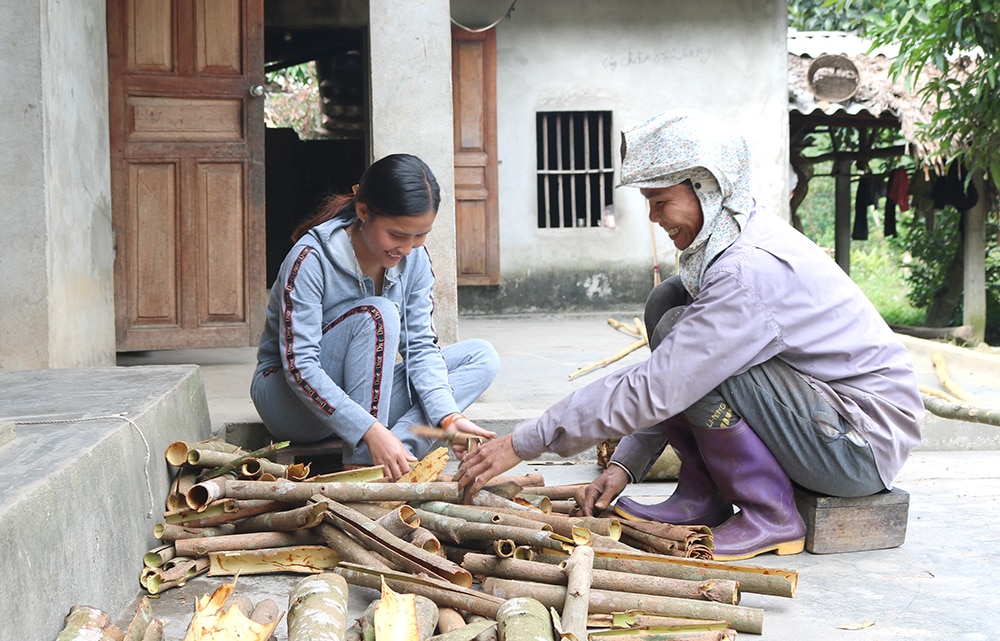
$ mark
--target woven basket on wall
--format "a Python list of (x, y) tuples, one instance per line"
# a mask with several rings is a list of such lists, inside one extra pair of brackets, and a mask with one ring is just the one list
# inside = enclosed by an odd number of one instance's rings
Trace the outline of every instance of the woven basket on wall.
[(831, 102), (843, 102), (852, 98), (857, 91), (860, 83), (860, 75), (858, 69), (850, 59), (841, 55), (824, 55), (817, 58), (810, 64), (807, 77), (808, 85), (817, 98)]

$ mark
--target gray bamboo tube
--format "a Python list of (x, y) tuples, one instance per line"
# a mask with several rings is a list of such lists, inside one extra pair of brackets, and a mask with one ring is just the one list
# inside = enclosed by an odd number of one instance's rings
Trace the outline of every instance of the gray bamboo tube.
[(180, 539), (174, 542), (177, 555), (184, 557), (192, 557), (206, 556), (209, 552), (238, 550), (245, 549), (259, 549), (275, 547), (287, 547), (323, 543), (322, 537), (313, 530), (296, 530), (288, 532), (263, 532), (221, 535), (221, 536)]
[(434, 482), (400, 483), (350, 482), (318, 483), (286, 480), (266, 481), (246, 481), (231, 479), (226, 483), (225, 496), (240, 499), (267, 499), (288, 501), (305, 502), (315, 494), (319, 494), (342, 503), (366, 501), (421, 501), (440, 500), (457, 502), (462, 499), (456, 483)]
[(342, 641), (346, 632), (348, 593), (348, 584), (342, 576), (332, 573), (324, 573), (309, 576), (298, 583), (289, 595), (287, 621), (288, 641)]
[(475, 636), (474, 641), (498, 641), (498, 635), (496, 621), (476, 614), (469, 614), (466, 618), (470, 624), (483, 621), (488, 621), (492, 622), (492, 626), (487, 626), (484, 630)]
[[(600, 614), (629, 610), (637, 610), (652, 614), (727, 621), (731, 627), (739, 632), (762, 634), (764, 610), (760, 609), (705, 601), (631, 593), (622, 593), (603, 590), (591, 590), (589, 608), (591, 612)], [(483, 591), (507, 600), (525, 596), (536, 599), (547, 607), (560, 607), (565, 601), (566, 587), (488, 577), (482, 581)]]
[(380, 517), (374, 521), (383, 527), (395, 536), (406, 539), (420, 526), (420, 521), (417, 517), (415, 511), (411, 506), (404, 504)]
[(566, 575), (567, 587), (562, 611), (561, 620), (564, 633), (572, 634), (577, 641), (587, 641), (587, 622), (593, 569), (594, 549), (587, 546), (577, 546), (573, 550), (563, 569)]
[(499, 641), (554, 641), (554, 634), (551, 617), (545, 605), (536, 599), (527, 597), (512, 597), (499, 608), (497, 615), (497, 625)]
[(506, 526), (484, 523), (476, 523), (453, 517), (446, 516), (418, 509), (416, 513), (422, 525), (434, 532), (456, 543), (487, 540), (510, 539), (518, 545), (528, 545), (553, 549), (559, 549), (561, 543), (552, 539), (552, 533), (538, 528), (533, 528)]
[(386, 560), (380, 555), (364, 547), (334, 525), (323, 523), (316, 528), (328, 546), (339, 554), (342, 561), (350, 562), (380, 570), (392, 570)]
[(442, 548), (440, 540), (429, 530), (421, 526), (416, 528), (405, 537), (409, 542), (425, 550), (434, 554), (441, 554)]
[(229, 443), (219, 438), (214, 438), (203, 441), (195, 442), (176, 441), (170, 444), (165, 451), (165, 457), (168, 463), (178, 468), (186, 462), (188, 452), (194, 448), (206, 450), (207, 449), (226, 452), (237, 456), (244, 452), (238, 445)]
[(290, 510), (269, 512), (245, 518), (234, 523), (237, 533), (269, 531), (290, 531), (311, 528), (323, 522), (326, 507), (318, 504), (308, 504)]
[(553, 530), (552, 526), (538, 520), (525, 517), (515, 513), (474, 506), (460, 505), (439, 501), (432, 501), (418, 505), (419, 509), (472, 522), (533, 528), (540, 528), (549, 531)]

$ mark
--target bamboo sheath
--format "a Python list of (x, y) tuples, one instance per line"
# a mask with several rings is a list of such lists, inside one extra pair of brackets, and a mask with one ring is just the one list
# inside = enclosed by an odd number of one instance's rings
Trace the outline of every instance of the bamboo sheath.
[[(763, 610), (735, 605), (670, 597), (592, 589), (589, 606), (590, 612), (607, 613), (629, 610), (638, 610), (652, 614), (727, 621), (734, 630), (761, 635), (763, 623)], [(547, 607), (561, 607), (565, 601), (566, 587), (534, 583), (489, 577), (483, 580), (484, 592), (506, 599), (525, 597), (536, 599)]]
[(342, 641), (347, 627), (348, 584), (342, 576), (332, 573), (324, 573), (305, 578), (296, 585), (289, 595), (287, 621), (288, 641)]
[(342, 560), (336, 551), (325, 545), (305, 545), (301, 546), (210, 552), (208, 576), (237, 575), (248, 575), (272, 573), (318, 573), (331, 570)]
[(565, 574), (567, 588), (561, 616), (561, 621), (564, 634), (572, 635), (576, 641), (587, 641), (587, 621), (592, 580), (594, 552), (592, 547), (585, 546), (576, 546), (562, 569)]
[[(728, 579), (736, 581), (741, 592), (792, 598), (797, 587), (798, 575), (796, 571), (777, 568), (769, 568), (706, 560), (690, 559), (640, 552), (619, 552), (595, 549), (594, 568), (617, 571), (631, 574), (698, 581), (717, 579)], [(535, 561), (556, 564), (561, 563), (567, 557), (556, 555), (540, 555)]]
[(341, 562), (333, 571), (343, 576), (350, 584), (379, 590), (383, 579), (389, 587), (398, 592), (408, 592), (425, 596), (433, 601), (439, 606), (450, 607), (495, 620), (498, 608), (503, 604), (504, 599), (462, 586), (431, 576), (417, 576), (407, 573), (392, 571), (382, 571), (354, 564)]
[(327, 507), (327, 520), (332, 522), (357, 540), (364, 546), (388, 558), (395, 566), (417, 573), (427, 572), (467, 588), (472, 584), (471, 574), (466, 570), (457, 564), (393, 535), (373, 520), (331, 499), (316, 494), (310, 501), (324, 503)]
[(434, 482), (406, 483), (346, 482), (327, 483), (297, 482), (288, 480), (266, 481), (249, 481), (230, 479), (225, 484), (224, 496), (228, 498), (245, 499), (265, 499), (304, 503), (316, 494), (344, 503), (368, 501), (392, 501), (421, 502), (435, 500), (458, 502), (462, 499), (456, 483)]
[[(643, 575), (639, 581), (635, 573), (600, 569), (592, 569), (592, 588), (725, 603), (734, 605), (740, 602), (739, 584), (735, 580), (725, 579), (689, 580)], [(506, 579), (521, 579), (549, 584), (566, 585), (566, 576), (559, 566), (569, 562), (570, 557), (558, 565), (535, 561), (524, 561), (513, 558), (502, 559), (488, 555), (470, 553), (465, 555), (463, 565), (476, 576), (490, 576)], [(596, 559), (590, 563), (596, 565)]]

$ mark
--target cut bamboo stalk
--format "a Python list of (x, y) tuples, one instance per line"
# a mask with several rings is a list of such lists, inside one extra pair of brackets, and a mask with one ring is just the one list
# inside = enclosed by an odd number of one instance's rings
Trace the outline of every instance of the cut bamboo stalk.
[(417, 527), (405, 538), (411, 543), (433, 554), (441, 555), (442, 547), (440, 541), (431, 531), (423, 527)]
[(334, 525), (323, 523), (316, 528), (327, 545), (337, 553), (343, 561), (387, 571), (392, 569), (387, 560), (378, 554), (367, 549)]
[(417, 576), (401, 572), (377, 570), (354, 564), (341, 562), (334, 571), (343, 576), (350, 584), (375, 589), (380, 589), (382, 579), (396, 592), (410, 592), (428, 597), (439, 606), (451, 607), (467, 612), (494, 619), (503, 599), (474, 590), (431, 576)]
[(266, 500), (250, 500), (222, 499), (209, 505), (201, 512), (188, 508), (164, 514), (164, 522), (169, 523), (176, 523), (183, 524), (188, 527), (209, 527), (231, 522), (264, 513), (290, 509), (299, 504), (289, 502)]
[(439, 606), (427, 597), (413, 594), (416, 608), (416, 617), (418, 637), (420, 641), (430, 638), (434, 633), (439, 623)]
[(288, 447), (291, 441), (281, 441), (240, 456), (225, 464), (206, 473), (205, 478), (210, 479), (226, 476), (234, 473), (239, 470), (245, 461), (257, 458), (266, 458), (272, 455), (279, 450)]
[[(471, 497), (471, 504), (475, 506), (490, 508), (502, 508), (519, 512), (536, 513), (542, 513), (538, 509), (528, 505), (524, 505), (484, 490), (479, 490), (476, 494)], [(439, 499), (443, 501), (449, 499)]]
[(342, 641), (347, 627), (348, 603), (349, 587), (343, 577), (334, 573), (325, 573), (308, 577), (297, 583), (289, 595), (287, 621), (288, 641)]
[(535, 549), (529, 546), (517, 546), (514, 550), (511, 558), (519, 560), (533, 561), (536, 555)]
[(996, 409), (965, 402), (953, 403), (924, 394), (922, 398), (925, 408), (930, 412), (943, 418), (1000, 426), (1000, 409)]
[(482, 488), (483, 490), (504, 498), (511, 500), (516, 496), (523, 491), (522, 486), (513, 481), (504, 481), (500, 482), (493, 480)]
[[(270, 474), (277, 478), (285, 477), (289, 474), (290, 466), (277, 463), (265, 458), (253, 458), (245, 461), (241, 467), (241, 476), (251, 478), (258, 478), (263, 474)], [(299, 472), (295, 475), (300, 476), (302, 472)]]
[(244, 593), (234, 592), (230, 597), (228, 602), (230, 607), (238, 607), (247, 618), (250, 618), (253, 610), (253, 604), (249, 596)]
[[(517, 546), (513, 540), (507, 539), (498, 539), (493, 542), (492, 549), (495, 557), (504, 558), (512, 558)], [(464, 556), (463, 558), (463, 565), (464, 563)]]
[(736, 630), (731, 629), (707, 631), (680, 631), (655, 627), (653, 628), (637, 628), (629, 630), (599, 631), (591, 635), (591, 641), (735, 641), (737, 634)]
[(394, 508), (388, 507), (382, 503), (360, 502), (344, 502), (344, 505), (359, 512), (376, 521), (390, 513)]
[[(441, 633), (426, 640), (427, 641), (470, 641), (477, 640), (485, 633), (491, 630), (495, 630), (496, 622), (489, 619), (480, 618), (475, 621), (471, 621), (463, 626), (456, 629)], [(485, 639), (482, 641), (496, 641), (495, 633), (492, 639)]]
[(243, 533), (267, 531), (289, 531), (313, 528), (324, 520), (325, 507), (317, 504), (308, 504), (303, 506), (289, 510), (268, 512), (239, 520), (234, 524), (236, 533)]
[(522, 491), (513, 497), (513, 500), (519, 504), (533, 507), (544, 513), (551, 513), (553, 510), (552, 502), (550, 498), (546, 496), (527, 493)]
[[(761, 635), (764, 610), (714, 602), (632, 593), (623, 593), (594, 589), (591, 592), (589, 609), (597, 613), (608, 613), (627, 610), (639, 610), (652, 614), (727, 621), (734, 630)], [(536, 599), (547, 607), (558, 607), (564, 603), (566, 588), (562, 586), (533, 583), (489, 577), (483, 580), (483, 590), (492, 595), (507, 599), (526, 597)]]
[[(539, 473), (528, 473), (520, 475), (501, 475), (493, 478), (493, 482), (506, 482), (511, 481), (523, 488), (538, 488), (545, 486), (544, 476)], [(533, 489), (532, 492), (537, 493)]]
[(176, 554), (175, 549), (172, 543), (166, 543), (150, 550), (144, 555), (143, 560), (144, 566), (150, 568), (162, 567), (163, 563), (173, 558)]
[(593, 571), (593, 563), (594, 553), (593, 548), (586, 546), (577, 546), (572, 552), (568, 560), (562, 568), (566, 576), (566, 591), (565, 600), (562, 607), (561, 622), (564, 633), (570, 634), (578, 641), (587, 641), (587, 620)]
[[(289, 480), (299, 482), (303, 481), (309, 477), (311, 469), (311, 463), (294, 463), (287, 466), (284, 477)], [(265, 470), (262, 476), (269, 473)], [(275, 474), (274, 476), (279, 476)]]
[(544, 530), (484, 523), (477, 523), (417, 509), (416, 513), (423, 526), (450, 541), (460, 544), (475, 541), (491, 541), (501, 539), (510, 539), (517, 545), (525, 545), (558, 549), (562, 543), (571, 543), (572, 540)]
[(943, 387), (961, 402), (975, 402), (976, 399), (955, 382), (950, 376), (947, 370), (947, 365), (943, 355), (936, 351), (931, 354), (932, 363), (936, 374)]
[[(148, 597), (143, 596), (140, 603), (135, 612), (127, 629), (124, 634), (124, 641), (143, 641), (144, 638), (151, 625), (155, 620), (152, 609)], [(161, 637), (162, 635), (162, 626), (161, 628)]]
[(420, 525), (420, 521), (416, 514), (415, 510), (407, 504), (403, 504), (380, 517), (376, 518), (375, 522), (397, 537), (408, 540), (412, 534)]
[(111, 623), (110, 618), (106, 613), (96, 608), (89, 606), (76, 605), (71, 607), (66, 617), (64, 626), (56, 638), (56, 641), (122, 641), (124, 637), (123, 633)]
[[(728, 579), (737, 581), (742, 592), (793, 598), (799, 574), (793, 570), (745, 565), (707, 560), (690, 559), (652, 554), (639, 551), (631, 552), (618, 552), (595, 549), (594, 568), (644, 575), (700, 581), (716, 579)], [(551, 555), (540, 555), (535, 561), (558, 564), (565, 560), (565, 556)]]
[(246, 550), (316, 544), (323, 542), (322, 536), (314, 530), (296, 530), (288, 532), (263, 532), (221, 535), (219, 536), (182, 539), (175, 541), (175, 547), (178, 555), (188, 557), (200, 557), (212, 552), (236, 550)]
[[(185, 496), (188, 507), (195, 510), (204, 510), (210, 504), (221, 499), (226, 498), (226, 482), (233, 479), (234, 477), (224, 476), (199, 482), (190, 488)], [(269, 497), (259, 497), (262, 498), (271, 498)]]
[(177, 472), (172, 482), (166, 501), (166, 506), (168, 510), (174, 510), (186, 507), (186, 494), (192, 486), (197, 483), (197, 471), (185, 465), (177, 470)]
[(378, 483), (348, 482), (326, 483), (298, 482), (286, 480), (279, 480), (271, 482), (259, 481), (247, 481), (231, 479), (226, 482), (225, 496), (238, 499), (265, 499), (304, 503), (316, 494), (345, 503), (367, 501), (410, 501), (419, 502), (435, 500), (458, 502), (462, 499), (456, 483), (437, 482), (415, 483)]
[(576, 501), (572, 499), (566, 500), (550, 500), (548, 505), (550, 513), (563, 514), (569, 516), (576, 514), (578, 510), (578, 505)]
[(342, 560), (337, 552), (326, 545), (304, 545), (286, 547), (251, 550), (235, 550), (211, 552), (208, 555), (209, 563), (208, 576), (248, 575), (279, 573), (318, 573), (331, 570)]
[[(740, 600), (739, 583), (730, 579), (689, 580), (645, 575), (638, 579), (636, 573), (599, 569), (592, 569), (591, 586), (596, 589), (647, 594), (688, 599), (713, 601), (736, 605)], [(498, 558), (490, 555), (469, 553), (465, 555), (463, 565), (476, 576), (491, 576), (507, 579), (522, 579), (541, 583), (566, 585), (566, 576), (561, 569), (571, 556), (557, 565), (549, 563), (525, 561), (513, 558)], [(592, 566), (597, 563), (596, 558)]]
[(438, 631), (443, 634), (465, 627), (467, 624), (461, 612), (454, 608), (438, 606)]
[[(573, 536), (573, 527), (583, 527), (595, 534), (618, 540), (621, 534), (621, 522), (618, 518), (596, 517), (572, 517), (562, 514), (547, 514), (537, 511), (531, 511), (527, 512), (520, 510), (513, 512), (525, 518), (549, 524), (556, 533), (569, 537)], [(499, 512), (508, 511), (501, 507), (497, 507), (494, 511)]]
[[(244, 457), (247, 453), (241, 450), (235, 453), (208, 449), (203, 449), (198, 447), (194, 447), (188, 450), (185, 464), (195, 468), (208, 468), (212, 469), (221, 467), (228, 464), (236, 459)], [(245, 460), (250, 461), (257, 460), (252, 458)]]
[(551, 617), (545, 605), (537, 600), (529, 597), (513, 597), (506, 601), (499, 609), (497, 616), (497, 625), (499, 641), (554, 641), (554, 634)]
[(166, 448), (165, 457), (169, 464), (176, 467), (181, 467), (186, 462), (188, 451), (195, 448), (200, 449), (212, 449), (225, 452), (234, 453), (243, 451), (238, 445), (227, 442), (217, 437), (206, 440), (195, 442), (176, 441), (172, 443)]
[(266, 625), (279, 620), (282, 614), (276, 602), (268, 597), (259, 601), (254, 607), (250, 615), (250, 619), (257, 623)]
[(619, 629), (634, 628), (671, 628), (677, 630), (707, 631), (714, 630), (728, 630), (728, 623), (724, 621), (696, 620), (692, 619), (654, 615), (633, 611), (608, 614), (590, 614), (589, 619), (590, 627)]
[(444, 558), (429, 552), (411, 543), (393, 535), (371, 519), (333, 500), (316, 494), (310, 501), (323, 503), (327, 506), (326, 519), (339, 527), (357, 540), (365, 547), (387, 557), (393, 565), (416, 573), (427, 572), (467, 588), (471, 584), (471, 575), (462, 567)]
[(712, 532), (707, 526), (676, 526), (668, 524), (635, 521), (623, 524), (623, 536), (627, 541), (632, 540), (640, 545), (635, 546), (650, 552), (681, 557), (694, 556), (689, 552), (696, 551), (699, 558), (711, 558), (711, 551), (714, 547)]
[(488, 621), (493, 624), (487, 628), (476, 636), (474, 641), (498, 641), (498, 633), (496, 627), (496, 623), (493, 619), (487, 618), (477, 614), (467, 614), (466, 619), (470, 624), (482, 621)]
[(581, 488), (584, 489), (590, 485), (585, 483), (583, 484), (567, 484), (563, 485), (547, 486), (531, 488), (531, 492), (535, 494), (548, 496), (551, 500), (566, 500), (575, 498), (577, 493)]
[(485, 523), (520, 527), (539, 528), (549, 531), (554, 531), (552, 526), (540, 520), (521, 515), (522, 511), (509, 512), (473, 506), (460, 505), (441, 501), (430, 501), (419, 505), (419, 509), (472, 522)]
[(216, 526), (208, 527), (190, 527), (174, 524), (158, 523), (153, 526), (153, 535), (159, 539), (168, 542), (173, 542), (184, 539), (201, 538), (220, 536), (232, 534), (235, 532), (235, 526), (230, 523), (224, 523)]

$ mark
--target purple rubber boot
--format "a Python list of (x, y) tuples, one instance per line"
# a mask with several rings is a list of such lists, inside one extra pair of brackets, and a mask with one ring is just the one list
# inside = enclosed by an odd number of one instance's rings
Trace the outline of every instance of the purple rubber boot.
[(669, 443), (675, 450), (681, 462), (676, 489), (669, 498), (657, 504), (650, 505), (637, 502), (627, 497), (620, 497), (614, 507), (614, 512), (626, 520), (640, 520), (681, 525), (699, 524), (714, 527), (724, 522), (733, 515), (733, 505), (722, 496), (709, 474), (692, 433), (692, 429), (683, 417), (677, 416), (665, 422), (664, 427), (669, 439)]
[(747, 559), (772, 550), (779, 555), (797, 554), (803, 550), (806, 527), (796, 507), (791, 481), (771, 452), (743, 419), (731, 427), (695, 430), (694, 436), (710, 474), (722, 493), (739, 508), (739, 512), (724, 523), (713, 529), (715, 547), (712, 557), (723, 561)]

